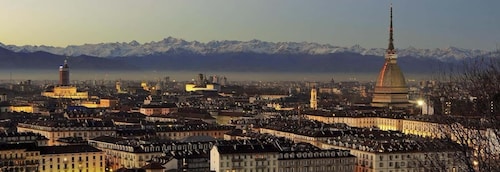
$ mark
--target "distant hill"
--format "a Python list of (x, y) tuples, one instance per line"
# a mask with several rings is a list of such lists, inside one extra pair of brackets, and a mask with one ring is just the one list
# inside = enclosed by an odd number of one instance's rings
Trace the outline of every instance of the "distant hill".
[(67, 58), (71, 68), (74, 69), (80, 69), (103, 70), (134, 70), (139, 69), (137, 66), (131, 65), (125, 62), (115, 60), (96, 57), (86, 56), (85, 55), (73, 57), (68, 57), (59, 55), (55, 55), (50, 53), (44, 52), (15, 52), (8, 50), (4, 48), (0, 48), (0, 68), (3, 69), (56, 69), (59, 65), (63, 64), (64, 60)]
[[(79, 46), (71, 46), (61, 50), (74, 52), (74, 56), (68, 58), (70, 65), (72, 69), (111, 70), (146, 70), (195, 71), (223, 71), (254, 72), (258, 71), (291, 72), (378, 72), (383, 64), (384, 58), (376, 53), (369, 53), (364, 49), (358, 46), (353, 46), (347, 51), (338, 51), (329, 52), (330, 46), (313, 43), (272, 43), (255, 40), (247, 42), (236, 41), (210, 42), (205, 44), (196, 42), (190, 42), (173, 38), (168, 38), (159, 43), (155, 42), (142, 44), (136, 42), (126, 43), (85, 45)], [(0, 44), (0, 69), (53, 69), (63, 63), (66, 56), (35, 50), (52, 49), (43, 46), (35, 47), (23, 47), (7, 46)], [(444, 56), (436, 58), (418, 56), (418, 53), (400, 55), (398, 62), (405, 73), (430, 73), (442, 71), (444, 67), (459, 64), (464, 60), (469, 59), (465, 54), (473, 55), (484, 53), (483, 56), (491, 56), (490, 52), (474, 51), (459, 51), (463, 54), (460, 58)], [(122, 55), (118, 56), (97, 57), (80, 54), (85, 51), (76, 49), (93, 50), (99, 52), (106, 49), (105, 54)], [(123, 46), (132, 47), (142, 47), (134, 50), (130, 49), (124, 49)], [(142, 51), (144, 47), (150, 47), (149, 53)]]
[[(292, 72), (375, 72), (379, 71), (383, 64), (384, 58), (379, 56), (367, 55), (363, 55), (352, 53), (336, 53), (319, 55), (301, 54), (270, 54), (248, 53), (214, 53), (201, 55), (186, 51), (178, 51), (170, 51), (162, 54), (139, 57), (120, 57), (115, 59), (146, 68), (158, 70), (187, 70), (198, 71), (202, 70), (213, 71), (237, 71), (244, 72), (267, 71)], [(451, 65), (451, 63), (442, 62), (436, 59), (424, 58), (404, 57), (399, 59), (399, 63), (403, 71), (414, 73), (430, 73), (442, 66)]]

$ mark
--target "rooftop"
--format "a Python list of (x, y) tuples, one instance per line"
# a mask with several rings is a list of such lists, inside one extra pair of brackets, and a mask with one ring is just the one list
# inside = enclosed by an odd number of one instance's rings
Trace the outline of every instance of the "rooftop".
[(234, 154), (253, 153), (264, 153), (279, 152), (280, 150), (275, 146), (271, 144), (260, 144), (256, 145), (250, 144), (235, 144), (231, 145), (217, 145), (217, 149), (220, 154)]
[(28, 151), (35, 151), (37, 150), (36, 143), (26, 143), (10, 144), (6, 144), (0, 143), (0, 151), (9, 150), (22, 150), (26, 149)]
[(328, 143), (336, 146), (370, 152), (386, 153), (393, 152), (428, 152), (447, 151), (454, 150), (454, 143), (448, 140), (442, 139), (434, 139), (421, 137), (413, 135), (406, 135), (402, 133), (394, 131), (386, 131), (366, 129), (359, 129), (338, 137), (329, 139)]
[(19, 124), (25, 124), (37, 126), (51, 127), (58, 128), (68, 128), (87, 127), (115, 127), (114, 123), (111, 121), (100, 121), (88, 119), (84, 119), (80, 120), (79, 119), (65, 120), (54, 120), (47, 119), (43, 120), (28, 120), (25, 122)]
[(96, 152), (100, 152), (102, 151), (98, 149), (89, 145), (70, 145), (66, 146), (47, 146), (39, 147), (38, 150), (39, 150), (41, 155), (48, 154), (59, 154), (78, 153)]

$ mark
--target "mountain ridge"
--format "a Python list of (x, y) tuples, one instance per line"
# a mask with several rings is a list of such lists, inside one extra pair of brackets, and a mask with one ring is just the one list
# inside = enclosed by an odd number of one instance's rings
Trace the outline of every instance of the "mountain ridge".
[(64, 56), (57, 55), (42, 51), (30, 52), (14, 52), (10, 50), (0, 47), (0, 65), (0, 69), (57, 69), (58, 66), (62, 64), (66, 58), (70, 64), (72, 68), (80, 69), (103, 70), (132, 70), (139, 69), (139, 67), (123, 62), (110, 59), (82, 55), (68, 58)]
[[(359, 45), (355, 45), (348, 47), (335, 46), (330, 44), (323, 44), (311, 42), (268, 42), (255, 39), (248, 41), (239, 41), (231, 40), (211, 41), (204, 43), (196, 41), (188, 41), (181, 39), (171, 37), (167, 37), (162, 40), (148, 42), (141, 44), (134, 40), (129, 42), (101, 43), (94, 44), (72, 45), (65, 47), (57, 47), (41, 45), (39, 46), (26, 45), (22, 46), (0, 44), (0, 46), (15, 52), (33, 52), (42, 51), (63, 56), (78, 56), (83, 55), (106, 58), (133, 57), (142, 57), (167, 53), (173, 51), (189, 51), (196, 54), (202, 55), (224, 53), (248, 53), (271, 54), (289, 54), (296, 55), (300, 54), (313, 55), (321, 55), (339, 53), (355, 53), (365, 55), (383, 56), (386, 50), (382, 48), (364, 48)], [(409, 56), (419, 58), (434, 58), (444, 62), (452, 62), (463, 59), (489, 55), (492, 51), (459, 48), (450, 46), (445, 48), (425, 49), (420, 49), (412, 47), (397, 50), (400, 57)]]

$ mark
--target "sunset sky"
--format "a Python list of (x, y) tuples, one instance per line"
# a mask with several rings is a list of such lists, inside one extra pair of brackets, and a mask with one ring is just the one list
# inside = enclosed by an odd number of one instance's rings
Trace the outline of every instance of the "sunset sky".
[[(135, 40), (141, 43), (161, 40), (167, 36), (193, 41), (207, 42), (213, 40), (238, 40), (245, 41), (253, 39), (276, 42), (285, 41), (301, 41), (325, 43), (341, 46), (350, 46), (357, 44), (367, 48), (385, 48), (387, 43), (387, 34), (389, 19), (389, 0), (313, 0), (309, 1), (299, 0), (42, 0), (0, 0), (0, 42), (4, 44), (25, 45), (46, 45), (57, 46), (78, 45), (89, 43), (114, 42), (128, 42)], [(412, 46), (418, 48), (442, 48), (450, 46), (479, 49), (494, 50), (500, 43), (500, 0), (483, 0), (479, 1), (461, 0), (393, 0), (394, 11), (395, 41), (397, 49)]]

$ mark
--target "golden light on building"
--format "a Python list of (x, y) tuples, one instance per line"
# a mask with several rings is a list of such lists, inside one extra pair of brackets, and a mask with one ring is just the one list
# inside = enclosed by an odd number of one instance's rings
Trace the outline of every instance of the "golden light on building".
[(397, 56), (393, 41), (392, 9), (391, 5), (390, 12), (390, 32), (389, 45), (386, 51), (385, 56), (385, 62), (379, 74), (376, 84), (372, 101), (372, 106), (377, 107), (402, 108), (407, 107), (411, 105), (408, 101), (408, 88), (403, 74), (400, 68), (397, 63)]
[(59, 85), (54, 87), (52, 90), (47, 90), (49, 91), (42, 92), (42, 96), (53, 98), (78, 99), (89, 99), (88, 92), (79, 92), (76, 87), (72, 86), (70, 86), (69, 81), (69, 67), (67, 63), (67, 60), (65, 60), (64, 65), (60, 66), (59, 69)]

